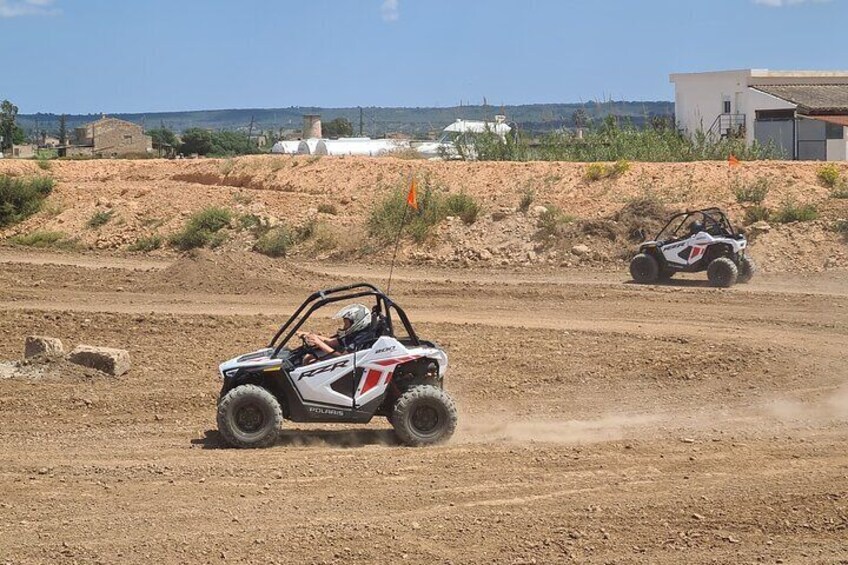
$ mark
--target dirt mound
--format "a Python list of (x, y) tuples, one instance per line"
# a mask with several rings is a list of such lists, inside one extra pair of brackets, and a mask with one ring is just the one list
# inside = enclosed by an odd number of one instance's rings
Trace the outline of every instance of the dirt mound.
[[(508, 265), (515, 266), (586, 264), (596, 268), (618, 268), (624, 248), (656, 232), (670, 211), (721, 206), (736, 225), (743, 219), (747, 205), (737, 202), (736, 188), (763, 183), (769, 188), (762, 205), (775, 212), (787, 203), (816, 205), (822, 224), (806, 223), (807, 230), (775, 225), (769, 238), (797, 236), (821, 243), (810, 246), (810, 256), (800, 257), (802, 246), (789, 245), (772, 260), (763, 260), (756, 242), (751, 251), (766, 270), (776, 271), (815, 268), (848, 269), (848, 262), (840, 258), (846, 242), (827, 229), (836, 219), (848, 216), (848, 201), (837, 199), (817, 181), (818, 162), (747, 162), (731, 170), (725, 162), (661, 163), (635, 163), (620, 177), (592, 181), (586, 178), (586, 163), (554, 162), (438, 162), (380, 158), (324, 158), (270, 155), (225, 159), (127, 161), (123, 160), (53, 161), (47, 171), (39, 170), (34, 162), (0, 161), (0, 174), (53, 176), (57, 185), (40, 213), (19, 224), (0, 231), (0, 238), (41, 230), (63, 232), (68, 240), (90, 249), (131, 250), (157, 240), (164, 245), (151, 253), (170, 257), (176, 253), (163, 242), (183, 228), (193, 213), (212, 205), (230, 210), (234, 219), (222, 248), (229, 251), (250, 250), (257, 235), (243, 227), (255, 216), (270, 225), (284, 224), (293, 229), (321, 225), (317, 233), (341, 235), (300, 243), (290, 250), (300, 258), (350, 257), (360, 253), (364, 261), (389, 261), (393, 249), (367, 238), (365, 226), (376, 203), (391, 191), (405, 186), (411, 173), (437, 190), (466, 193), (481, 207), (478, 221), (469, 227), (460, 221), (444, 221), (425, 242), (403, 241), (398, 258), (401, 263)], [(574, 222), (556, 229), (560, 242), (540, 242), (535, 207), (557, 208)], [(574, 246), (588, 246), (590, 253), (572, 254)], [(533, 203), (523, 212), (518, 208), (529, 195)]]
[(274, 259), (255, 253), (241, 251), (218, 253), (206, 250), (196, 250), (186, 254), (166, 268), (153, 274), (142, 286), (141, 290), (151, 291), (174, 290), (236, 294), (244, 294), (256, 292), (277, 293), (282, 288), (306, 285), (315, 277), (291, 265), (284, 259)]

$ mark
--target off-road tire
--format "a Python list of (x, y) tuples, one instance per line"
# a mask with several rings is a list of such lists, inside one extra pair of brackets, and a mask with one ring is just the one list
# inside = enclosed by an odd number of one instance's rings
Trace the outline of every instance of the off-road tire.
[(658, 280), (663, 281), (667, 281), (671, 279), (675, 273), (675, 271), (669, 269), (665, 269), (660, 271), (658, 276)]
[(235, 387), (219, 400), (217, 414), (217, 423), (219, 431), (228, 445), (240, 448), (260, 448), (272, 446), (277, 438), (283, 418), (281, 407), (276, 398), (268, 391), (260, 386), (247, 384)]
[(736, 283), (738, 278), (739, 273), (736, 265), (733, 260), (727, 257), (719, 257), (711, 261), (707, 269), (707, 274), (709, 282), (714, 286), (724, 288), (729, 287)]
[(659, 277), (659, 266), (655, 258), (645, 253), (639, 253), (630, 260), (630, 273), (634, 281), (641, 284), (647, 284), (656, 282)]
[(392, 415), (389, 419), (398, 437), (402, 443), (411, 446), (427, 446), (447, 441), (455, 431), (457, 423), (457, 411), (453, 400), (444, 390), (435, 386), (425, 385), (420, 385), (412, 388), (400, 396), (393, 407)]
[(738, 270), (738, 275), (737, 282), (743, 284), (748, 283), (756, 272), (756, 266), (752, 259), (746, 255), (744, 255), (739, 259)]

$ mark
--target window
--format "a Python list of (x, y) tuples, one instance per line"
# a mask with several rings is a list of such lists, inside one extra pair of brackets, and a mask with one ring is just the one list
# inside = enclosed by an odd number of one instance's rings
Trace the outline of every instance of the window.
[(731, 113), (731, 104), (730, 100), (724, 100), (723, 103), (723, 113), (727, 114)]
[(839, 140), (844, 139), (844, 128), (842, 125), (826, 122), (826, 140)]

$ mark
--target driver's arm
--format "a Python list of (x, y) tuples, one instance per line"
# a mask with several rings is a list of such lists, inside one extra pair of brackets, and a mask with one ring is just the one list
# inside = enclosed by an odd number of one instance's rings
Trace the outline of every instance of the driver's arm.
[(308, 343), (317, 349), (319, 349), (325, 353), (339, 355), (337, 349), (340, 344), (338, 338), (327, 338), (314, 334), (307, 334), (306, 339)]

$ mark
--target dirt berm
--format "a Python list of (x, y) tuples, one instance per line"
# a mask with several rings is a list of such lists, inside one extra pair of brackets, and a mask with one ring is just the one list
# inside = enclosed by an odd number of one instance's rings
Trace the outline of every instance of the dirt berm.
[[(166, 244), (153, 255), (173, 255), (166, 238), (180, 230), (192, 213), (212, 205), (230, 209), (235, 217), (222, 249), (249, 251), (257, 238), (248, 229), (239, 229), (238, 217), (253, 215), (270, 225), (320, 226), (320, 237), (295, 245), (291, 253), (308, 257), (332, 258), (368, 256), (369, 261), (384, 261), (391, 255), (391, 246), (367, 236), (367, 220), (375, 205), (389, 191), (404, 186), (412, 173), (426, 183), (452, 193), (465, 192), (478, 202), (482, 209), (473, 225), (451, 216), (439, 224), (422, 244), (406, 239), (399, 252), (402, 262), (453, 265), (478, 264), (482, 266), (520, 265), (617, 269), (636, 243), (635, 226), (651, 232), (669, 212), (715, 205), (725, 208), (735, 222), (742, 222), (747, 206), (736, 201), (735, 189), (762, 181), (769, 189), (763, 205), (774, 211), (789, 203), (815, 205), (818, 220), (780, 224), (770, 220), (770, 229), (753, 236), (752, 252), (764, 271), (816, 271), (848, 268), (845, 238), (834, 230), (839, 219), (848, 217), (848, 200), (835, 198), (817, 179), (820, 162), (747, 162), (732, 168), (725, 162), (663, 163), (634, 163), (618, 178), (591, 181), (586, 178), (587, 164), (559, 162), (439, 162), (385, 158), (328, 158), (276, 156), (253, 156), (234, 159), (55, 161), (42, 171), (35, 162), (0, 160), (0, 174), (53, 176), (57, 185), (40, 213), (0, 234), (4, 237), (41, 230), (58, 231), (83, 248), (126, 250), (141, 238), (159, 235)], [(540, 230), (541, 208), (557, 207), (574, 220), (556, 227), (553, 235)], [(97, 211), (112, 213), (106, 224), (89, 228), (88, 222)], [(652, 202), (648, 215), (631, 205), (638, 198)], [(520, 200), (530, 193), (532, 201), (525, 212), (519, 211)], [(848, 167), (841, 165), (843, 177), (848, 176)]]

